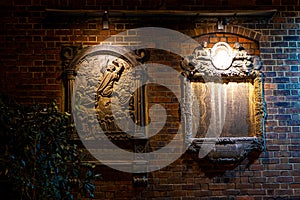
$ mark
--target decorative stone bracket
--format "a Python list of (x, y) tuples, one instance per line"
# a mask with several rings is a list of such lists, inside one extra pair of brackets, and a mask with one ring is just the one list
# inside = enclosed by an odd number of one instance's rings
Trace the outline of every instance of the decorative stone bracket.
[(212, 150), (207, 154), (207, 158), (214, 163), (228, 164), (237, 163), (243, 160), (248, 156), (250, 152), (258, 151), (259, 152), (263, 150), (264, 146), (263, 140), (262, 138), (252, 137), (220, 137), (218, 138), (193, 138), (189, 148), (189, 151), (193, 153), (199, 152), (201, 147), (205, 143), (214, 146)]

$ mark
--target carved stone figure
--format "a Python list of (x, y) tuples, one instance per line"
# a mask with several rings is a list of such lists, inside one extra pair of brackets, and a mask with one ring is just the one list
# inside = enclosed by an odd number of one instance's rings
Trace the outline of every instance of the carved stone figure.
[(252, 67), (251, 56), (247, 54), (247, 53), (243, 46), (239, 43), (237, 42), (234, 44), (233, 53), (234, 56), (232, 66), (233, 67), (241, 68), (238, 70), (247, 72), (251, 71)]
[(207, 42), (202, 42), (202, 44), (200, 46), (195, 48), (193, 54), (195, 55), (195, 59), (200, 60), (210, 60), (211, 58), (210, 56), (211, 52), (209, 48), (207, 48)]
[(97, 90), (97, 94), (102, 96), (103, 97), (109, 97), (112, 95), (114, 82), (119, 80), (121, 74), (124, 69), (124, 67), (123, 63), (120, 63), (115, 60), (111, 63), (113, 64), (109, 64), (101, 79), (100, 80), (100, 84)]
[(253, 59), (253, 69), (256, 70), (260, 70), (262, 67), (262, 62), (260, 57), (259, 56), (255, 56)]

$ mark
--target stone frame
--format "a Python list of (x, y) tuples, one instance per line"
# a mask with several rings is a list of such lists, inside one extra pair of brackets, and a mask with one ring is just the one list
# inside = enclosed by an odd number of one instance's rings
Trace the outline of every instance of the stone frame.
[[(109, 45), (101, 45), (83, 48), (81, 46), (71, 45), (63, 45), (61, 49), (61, 53), (62, 65), (64, 73), (65, 95), (65, 111), (71, 113), (72, 109), (72, 104), (73, 88), (76, 76), (79, 69), (84, 62), (91, 62), (86, 60), (88, 60), (94, 56), (102, 55), (113, 56), (120, 58), (128, 64), (130, 68), (143, 64), (149, 57), (148, 50), (140, 49), (133, 51), (129, 48)], [(115, 132), (111, 132), (106, 135), (110, 140), (120, 142), (130, 142), (132, 145), (132, 150), (139, 153), (147, 152), (148, 144), (146, 139), (136, 139), (123, 132)], [(136, 110), (133, 110), (136, 123), (140, 125), (145, 124), (143, 116), (146, 108), (141, 106), (145, 96), (143, 86), (133, 97)], [(148, 182), (148, 177), (147, 173), (140, 173), (136, 174), (132, 174), (133, 185), (137, 187), (145, 187)], [(74, 127), (69, 132), (71, 140), (79, 142), (79, 138)], [(134, 160), (137, 163), (142, 163), (141, 166), (147, 164), (146, 159), (139, 157), (135, 157)], [(143, 71), (136, 70), (136, 81), (144, 81), (140, 78)], [(86, 152), (87, 161), (88, 162), (95, 162), (93, 157), (89, 156), (89, 152)], [(132, 167), (130, 162), (126, 163), (121, 163), (121, 166)], [(73, 121), (71, 118), (70, 124), (72, 127)], [(141, 133), (135, 133), (141, 138)], [(95, 165), (101, 165), (98, 161)], [(119, 163), (112, 163), (117, 165)], [(90, 142), (93, 142), (92, 138)]]
[[(224, 81), (229, 82), (233, 81), (247, 82), (251, 82), (254, 88), (255, 102), (254, 104), (255, 132), (245, 137), (227, 137), (205, 138), (199, 138), (193, 137), (193, 110), (192, 106), (193, 98), (191, 84), (184, 85), (182, 101), (184, 105), (184, 110), (182, 120), (184, 123), (184, 128), (187, 146), (190, 152), (199, 153), (202, 145), (207, 145), (211, 146), (211, 151), (204, 157), (215, 163), (231, 164), (244, 160), (251, 152), (258, 151), (262, 151), (265, 146), (265, 141), (264, 137), (265, 133), (266, 104), (264, 98), (264, 77), (261, 71), (262, 64), (260, 57), (248, 55), (246, 51), (239, 43), (235, 43), (233, 48), (227, 48), (230, 47), (227, 43), (223, 42), (216, 43), (212, 48), (208, 48), (206, 42), (202, 42), (200, 46), (195, 48), (192, 54), (182, 60), (181, 65), (184, 77), (192, 82), (213, 82)], [(215, 66), (217, 62), (213, 62), (213, 57), (221, 57), (216, 55), (218, 47), (222, 47), (221, 51), (226, 51), (226, 53), (222, 52), (222, 54), (228, 55), (226, 62), (231, 64), (227, 66)], [(198, 158), (202, 158), (200, 153)]]

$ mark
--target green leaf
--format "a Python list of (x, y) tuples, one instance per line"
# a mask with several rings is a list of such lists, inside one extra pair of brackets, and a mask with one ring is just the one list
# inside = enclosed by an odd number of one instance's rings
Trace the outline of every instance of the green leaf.
[[(7, 144), (5, 148), (0, 148), (0, 155), (5, 155), (5, 157), (0, 157), (0, 166), (6, 166), (0, 169), (0, 173), (9, 175), (16, 186), (22, 191), (19, 199), (32, 199), (33, 194), (36, 194), (36, 199), (52, 198), (61, 199), (73, 199), (73, 195), (69, 192), (74, 189), (79, 189), (79, 186), (68, 181), (71, 175), (80, 183), (84, 183), (87, 193), (92, 196), (95, 187), (93, 181), (93, 166), (87, 163), (83, 164), (84, 155), (82, 151), (76, 144), (72, 143), (68, 140), (68, 132), (70, 127), (75, 126), (69, 123), (68, 119), (71, 115), (68, 113), (60, 113), (56, 101), (45, 107), (41, 107), (37, 102), (34, 107), (22, 107), (14, 105), (9, 107), (3, 104), (0, 97), (0, 125), (5, 128), (5, 135), (9, 136)], [(3, 131), (1, 127), (0, 133)]]

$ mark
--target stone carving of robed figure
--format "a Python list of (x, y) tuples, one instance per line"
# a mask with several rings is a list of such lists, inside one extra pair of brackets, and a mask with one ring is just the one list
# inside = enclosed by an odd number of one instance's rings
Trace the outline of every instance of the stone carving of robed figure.
[(97, 90), (97, 94), (102, 96), (103, 97), (111, 97), (113, 90), (113, 88), (114, 82), (119, 80), (121, 74), (124, 69), (124, 67), (123, 63), (120, 63), (116, 60), (111, 62), (113, 63), (108, 65), (106, 70), (103, 74), (101, 79), (100, 80), (100, 84)]

